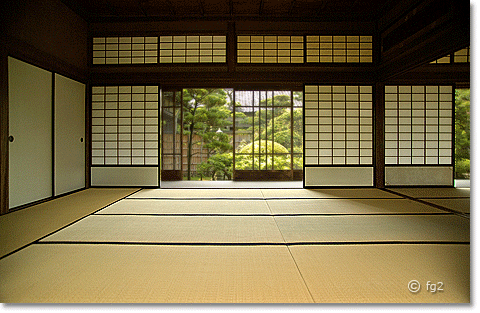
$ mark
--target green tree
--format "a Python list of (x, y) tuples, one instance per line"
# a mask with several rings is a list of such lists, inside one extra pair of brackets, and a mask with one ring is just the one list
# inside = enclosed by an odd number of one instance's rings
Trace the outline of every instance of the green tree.
[[(267, 128), (260, 134), (260, 139), (267, 139), (267, 135), (270, 138), (274, 138), (275, 142), (279, 143), (288, 149), (292, 148), (291, 139), (292, 134), (291, 127), (291, 110), (288, 108), (282, 110), (281, 114), (280, 114), (268, 122)], [(295, 108), (293, 111), (293, 151), (300, 153), (302, 152), (303, 138), (303, 131), (302, 126), (303, 116), (301, 108)]]
[(456, 89), (455, 92), (455, 171), (458, 178), (468, 177), (470, 173), (470, 89)]
[[(232, 124), (230, 120), (232, 113), (225, 105), (227, 102), (227, 94), (225, 90), (221, 89), (183, 89), (183, 122), (184, 134), (188, 136), (187, 145), (187, 179), (191, 181), (191, 172), (193, 152), (194, 145), (200, 145), (202, 149), (206, 148), (209, 154), (216, 152), (223, 152), (233, 149), (229, 142), (230, 140), (228, 135), (223, 133), (216, 133), (217, 130)], [(200, 136), (201, 140), (194, 142), (194, 135)]]
[(220, 175), (226, 176), (228, 180), (232, 180), (233, 156), (232, 152), (226, 153), (216, 154), (210, 157), (209, 157), (207, 161), (203, 162), (198, 166), (198, 170), (202, 176), (211, 176), (212, 180), (216, 180)]

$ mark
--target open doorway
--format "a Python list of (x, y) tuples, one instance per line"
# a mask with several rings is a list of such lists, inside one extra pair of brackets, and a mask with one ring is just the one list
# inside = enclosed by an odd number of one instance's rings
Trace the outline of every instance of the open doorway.
[(176, 90), (163, 90), (162, 96), (162, 181), (176, 181), (180, 180), (197, 181), (230, 180), (232, 173), (232, 157), (228, 158), (228, 154), (232, 152), (233, 133), (232, 128), (233, 121), (232, 110), (232, 89), (208, 89), (192, 88)]
[(302, 181), (303, 167), (303, 93), (291, 90), (277, 91), (236, 91), (232, 89), (217, 89), (186, 88), (174, 90), (162, 90), (162, 144), (161, 151), (162, 181), (195, 181), (199, 182), (214, 181)]
[(455, 187), (470, 187), (470, 88), (455, 89), (455, 175)]

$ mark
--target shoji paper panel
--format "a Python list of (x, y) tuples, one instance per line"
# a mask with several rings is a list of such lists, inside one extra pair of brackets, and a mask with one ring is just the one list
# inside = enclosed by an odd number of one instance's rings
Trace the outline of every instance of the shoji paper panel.
[(373, 119), (372, 96), (372, 86), (326, 86), (306, 85), (305, 90), (305, 104), (304, 108), (305, 116), (304, 125), (305, 165), (373, 165)]
[(453, 158), (453, 127), (453, 93), (452, 86), (385, 86), (385, 163), (389, 165), (412, 164), (431, 164), (451, 165)]
[(303, 36), (253, 36), (244, 35), (240, 36), (237, 36), (237, 63), (304, 63), (304, 41)]
[(102, 86), (92, 88), (92, 165), (158, 165), (158, 144), (159, 134), (158, 119), (159, 103), (158, 86)]
[(304, 140), (305, 186), (373, 186), (373, 113), (372, 86), (344, 86), (322, 85), (306, 85), (304, 92)]
[(385, 86), (385, 184), (389, 186), (411, 186), (415, 185), (422, 186), (453, 186), (453, 116), (454, 112), (453, 99), (453, 86)]
[(369, 63), (373, 62), (373, 57), (372, 36), (306, 36), (306, 48), (307, 62), (320, 63)]
[(95, 37), (93, 40), (93, 64), (139, 64), (158, 63), (158, 37)]
[(159, 46), (160, 52), (159, 63), (226, 63), (226, 36), (206, 35), (200, 36), (161, 36)]

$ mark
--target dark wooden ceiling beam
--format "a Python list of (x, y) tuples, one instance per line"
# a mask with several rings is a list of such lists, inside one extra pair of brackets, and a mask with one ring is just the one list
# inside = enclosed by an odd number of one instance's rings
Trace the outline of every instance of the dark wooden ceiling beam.
[(417, 38), (416, 42), (410, 45), (405, 47), (404, 51), (397, 54), (382, 62), (379, 67), (379, 80), (387, 80), (404, 73), (416, 67), (427, 63), (463, 48), (469, 45), (469, 36), (465, 34), (465, 28), (453, 23), (447, 25), (443, 24), (441, 28), (430, 32), (424, 36)]
[(400, 74), (388, 80), (388, 84), (412, 84), (412, 82), (420, 82), (423, 84), (436, 84), (440, 81), (446, 84), (452, 84), (470, 82), (470, 63), (439, 64), (432, 64), (428, 63), (401, 74)]
[(327, 1), (325, 0), (321, 0), (322, 2), (322, 3), (318, 9), (315, 14), (315, 16), (319, 17), (325, 14), (324, 10), (327, 4)]
[(426, 63), (468, 46), (470, 41), (470, 8), (468, 2), (452, 0), (429, 0), (420, 3), (395, 21), (389, 28), (381, 27), (385, 30), (380, 33), (382, 49), (381, 54), (381, 62), (378, 68), (378, 76), (380, 80), (387, 80)]
[(263, 15), (264, 4), (264, 0), (261, 0), (260, 2), (258, 15), (260, 16)]
[(170, 10), (171, 14), (175, 16), (177, 15), (176, 12), (175, 8), (174, 8), (173, 4), (170, 0), (166, 0), (167, 3)]
[(292, 0), (288, 13), (291, 17), (293, 15), (295, 6), (296, 4), (296, 0)]
[(370, 83), (376, 80), (375, 67), (365, 67), (361, 68), (355, 67), (346, 68), (338, 67), (313, 67), (307, 68), (303, 67), (261, 66), (256, 68), (236, 66), (235, 71), (228, 72), (228, 66), (210, 65), (200, 66), (193, 64), (182, 66), (175, 65), (160, 67), (153, 66), (137, 67), (92, 67), (90, 75), (90, 84), (125, 84), (134, 81), (139, 84), (149, 84), (161, 82), (165, 85), (192, 85), (203, 86), (215, 84), (229, 87), (235, 84), (244, 83), (278, 83), (301, 84), (314, 81), (318, 83)]
[(138, 4), (139, 9), (145, 17), (148, 17), (147, 11), (145, 10), (144, 6), (147, 4), (148, 0), (140, 0)]
[(205, 11), (204, 4), (202, 0), (198, 0), (199, 5), (200, 13), (202, 16), (205, 16)]

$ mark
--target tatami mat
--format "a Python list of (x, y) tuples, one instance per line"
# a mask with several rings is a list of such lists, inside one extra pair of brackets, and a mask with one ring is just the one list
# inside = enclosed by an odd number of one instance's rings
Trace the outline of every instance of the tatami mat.
[(4, 303), (38, 303), (42, 302), (57, 303), (247, 303), (285, 303), (289, 302), (306, 303), (313, 301), (286, 246), (165, 246), (125, 245), (44, 245), (35, 244), (0, 261), (0, 301)]
[(127, 198), (140, 198), (163, 199), (184, 199), (199, 198), (220, 199), (239, 199), (243, 198), (254, 199), (263, 199), (263, 195), (260, 189), (143, 189)]
[(395, 214), (418, 213), (445, 213), (445, 212), (427, 205), (414, 201), (406, 199), (279, 199), (277, 200), (267, 200), (268, 205), (273, 214)]
[(266, 199), (277, 198), (283, 199), (288, 198), (296, 198), (300, 199), (305, 198), (400, 198), (400, 197), (391, 193), (374, 188), (365, 188), (361, 189), (299, 189), (285, 189), (281, 190), (277, 189), (262, 189), (262, 193)]
[(464, 213), (470, 213), (470, 198), (458, 198), (454, 199), (419, 199), (427, 202), (432, 203), (452, 210)]
[[(290, 250), (315, 302), (328, 303), (470, 303), (470, 245), (407, 245), (353, 245), (319, 246), (315, 245), (301, 246), (291, 246)], [(415, 280), (420, 283), (420, 290), (415, 293), (409, 291), (408, 286), (409, 282)], [(443, 290), (434, 290), (432, 284), (436, 284), (436, 289), (441, 286)]]
[[(9, 243), (7, 251), (0, 259), (0, 301), (10, 303), (101, 303), (285, 303), (289, 302), (352, 303), (387, 303), (470, 302), (470, 282), (470, 220), (467, 214), (460, 216), (377, 188), (357, 189), (238, 189), (222, 190), (208, 189), (144, 190), (137, 192), (133, 189), (91, 189), (36, 206), (0, 217), (0, 249), (5, 249), (4, 242), (16, 240), (16, 248)], [(457, 196), (432, 199), (429, 193), (422, 201), (453, 206), (465, 205), (469, 198), (461, 196)], [(408, 282), (418, 280), (422, 287), (418, 293), (408, 292)], [(435, 292), (427, 291), (427, 283), (443, 287)]]
[(469, 242), (469, 220), (464, 218), (453, 215), (386, 215), (362, 216), (342, 215), (340, 216), (276, 216), (275, 220), (284, 238), (287, 243), (319, 242), (323, 243), (344, 242), (459, 242)]
[(470, 198), (470, 188), (459, 188), (447, 187), (443, 188), (439, 187), (437, 188), (389, 188), (389, 190), (414, 198)]
[(97, 214), (177, 214), (181, 215), (196, 214), (225, 214), (248, 215), (269, 215), (270, 211), (265, 200), (203, 200), (199, 199), (193, 200), (168, 200), (156, 199), (152, 200), (148, 199), (125, 199), (125, 200), (115, 203), (98, 212)]
[(267, 216), (140, 216), (92, 215), (46, 238), (42, 241), (96, 242), (175, 243), (284, 243), (273, 217)]
[(139, 189), (121, 188), (90, 188), (62, 197), (1, 216), (0, 217), (0, 257), (18, 249), (69, 224), (74, 221), (79, 219), (100, 209), (105, 206), (125, 197)]

